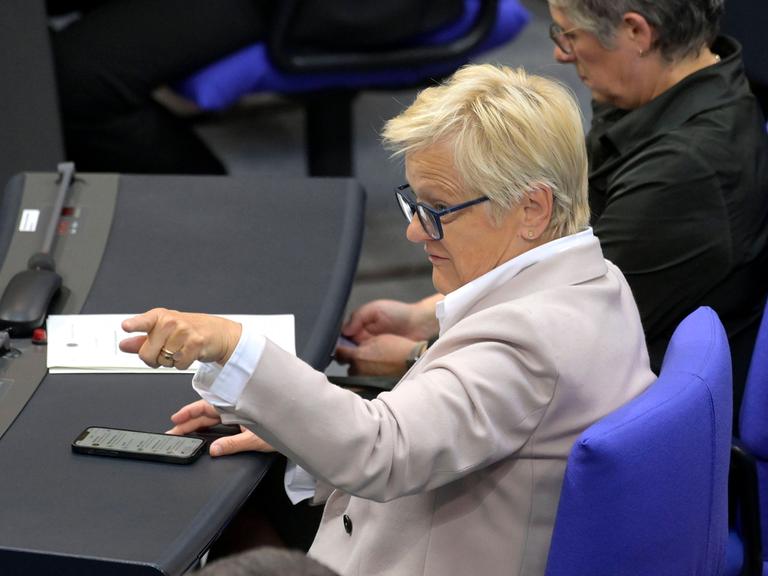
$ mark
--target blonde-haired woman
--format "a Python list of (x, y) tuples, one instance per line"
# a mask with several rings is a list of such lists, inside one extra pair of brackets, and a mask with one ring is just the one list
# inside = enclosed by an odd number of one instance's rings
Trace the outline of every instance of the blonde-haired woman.
[[(738, 426), (739, 405), (768, 289), (768, 148), (764, 120), (745, 78), (739, 43), (717, 32), (725, 0), (549, 0), (553, 54), (557, 62), (572, 65), (593, 97), (592, 127), (587, 137), (591, 223), (607, 258), (622, 270), (633, 291), (643, 323), (652, 369), (659, 371), (671, 335), (679, 323), (700, 305), (713, 307), (726, 327), (733, 360), (734, 404), (734, 431)], [(443, 296), (437, 295), (413, 304), (377, 299), (354, 310), (342, 332), (361, 346), (339, 349), (336, 356), (349, 363), (353, 372), (368, 374), (403, 374), (407, 356), (414, 357), (438, 329), (434, 315), (435, 303)]]
[(653, 381), (637, 308), (622, 274), (603, 258), (598, 241), (587, 227), (586, 158), (579, 110), (568, 91), (552, 81), (507, 68), (471, 66), (459, 71), (444, 85), (423, 91), (409, 109), (386, 125), (386, 142), (405, 157), (407, 184), (395, 193), (408, 222), (407, 239), (422, 244), (433, 267), (434, 286), (446, 296), (439, 306), (440, 337), (392, 390), (369, 401), (327, 382), (326, 377), (264, 339), (224, 319), (155, 309), (125, 322), (124, 329), (148, 333), (122, 342), (123, 350), (135, 351), (150, 365), (188, 366), (193, 360), (205, 361), (193, 384), (204, 399), (173, 415), (177, 433), (220, 421), (241, 424), (335, 489), (326, 503), (323, 520), (309, 554), (345, 576), (380, 574), (405, 575), (543, 575), (566, 461), (571, 446), (580, 431), (641, 392)]

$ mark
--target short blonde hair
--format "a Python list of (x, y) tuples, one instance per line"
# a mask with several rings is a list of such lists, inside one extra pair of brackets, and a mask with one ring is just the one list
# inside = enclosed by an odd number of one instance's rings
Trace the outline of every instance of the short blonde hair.
[(412, 105), (385, 125), (383, 132), (384, 144), (397, 155), (404, 155), (443, 142), (452, 143), (456, 168), (468, 195), (487, 195), (497, 210), (505, 210), (519, 203), (529, 191), (540, 185), (547, 186), (554, 193), (553, 212), (548, 231), (551, 239), (582, 231), (588, 225), (589, 213), (587, 194), (587, 158), (580, 110), (570, 91), (556, 81), (528, 74), (523, 70), (484, 64), (464, 66), (442, 85), (422, 90)]

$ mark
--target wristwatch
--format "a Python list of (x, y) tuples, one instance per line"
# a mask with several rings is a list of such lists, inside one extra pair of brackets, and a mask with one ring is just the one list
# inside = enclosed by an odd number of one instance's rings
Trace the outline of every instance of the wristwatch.
[(406, 360), (406, 365), (409, 369), (415, 364), (426, 351), (428, 347), (428, 341), (419, 341), (413, 348), (409, 354)]

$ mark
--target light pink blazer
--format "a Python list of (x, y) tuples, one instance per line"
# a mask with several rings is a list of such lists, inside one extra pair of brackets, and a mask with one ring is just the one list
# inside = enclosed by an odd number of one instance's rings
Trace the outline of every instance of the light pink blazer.
[(527, 267), (506, 284), (480, 297), (463, 319), (447, 330), (393, 390), (370, 402), (328, 383), (324, 375), (269, 343), (238, 404), (223, 420), (243, 423), (317, 477), (334, 486), (310, 554), (344, 575), (541, 576), (544, 572), (567, 456), (580, 431), (642, 392), (653, 381), (638, 312), (628, 284), (615, 266), (604, 260), (597, 240)]

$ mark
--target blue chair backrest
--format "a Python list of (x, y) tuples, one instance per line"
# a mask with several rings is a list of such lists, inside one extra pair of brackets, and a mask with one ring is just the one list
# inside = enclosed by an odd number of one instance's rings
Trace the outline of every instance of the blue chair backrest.
[[(176, 90), (205, 110), (219, 110), (232, 105), (246, 94), (265, 91), (283, 93), (297, 93), (339, 88), (356, 89), (405, 86), (421, 83), (430, 77), (447, 75), (466, 62), (470, 56), (484, 52), (511, 40), (523, 29), (530, 19), (528, 12), (515, 0), (499, 0), (495, 25), (488, 36), (465, 57), (458, 60), (394, 69), (361, 70), (350, 72), (287, 73), (277, 68), (270, 60), (266, 44), (258, 43), (247, 47), (199, 71), (175, 86)], [(460, 20), (444, 28), (413, 40), (418, 44), (437, 45), (449, 42), (465, 33), (472, 25), (480, 8), (480, 0), (465, 0), (465, 12)]]
[(568, 460), (549, 557), (547, 576), (602, 575), (645, 576), (718, 575), (723, 565), (727, 536), (727, 481), (732, 422), (731, 361), (727, 338), (719, 318), (711, 308), (701, 307), (686, 318), (678, 327), (670, 342), (659, 378), (644, 393), (588, 428), (575, 444)]
[[(757, 460), (757, 467), (759, 487), (760, 520), (762, 528), (762, 547), (764, 560), (768, 562), (768, 314), (764, 311), (752, 356), (740, 412), (740, 440), (749, 453)], [(768, 302), (765, 309), (768, 310)]]
[(742, 441), (752, 454), (761, 460), (768, 461), (768, 315), (764, 312), (756, 340), (748, 374), (740, 416), (740, 433)]

